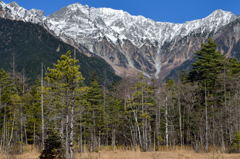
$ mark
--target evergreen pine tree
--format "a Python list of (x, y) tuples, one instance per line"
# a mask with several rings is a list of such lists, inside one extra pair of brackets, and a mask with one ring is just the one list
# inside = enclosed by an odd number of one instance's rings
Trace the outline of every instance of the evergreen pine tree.
[(46, 74), (46, 78), (48, 85), (46, 89), (49, 94), (44, 96), (51, 96), (48, 100), (50, 109), (48, 107), (50, 116), (48, 116), (50, 121), (49, 123), (54, 128), (60, 129), (61, 131), (60, 133), (65, 150), (65, 159), (72, 159), (73, 155), (75, 120), (76, 110), (78, 109), (80, 97), (86, 90), (82, 83), (84, 79), (80, 71), (79, 72), (80, 67), (77, 63), (79, 61), (72, 57), (71, 53), (70, 51), (65, 54), (61, 56), (57, 63), (53, 67), (48, 69), (48, 73)]

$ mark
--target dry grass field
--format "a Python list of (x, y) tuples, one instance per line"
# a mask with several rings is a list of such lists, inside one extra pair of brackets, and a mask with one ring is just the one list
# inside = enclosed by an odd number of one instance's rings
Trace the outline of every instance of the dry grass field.
[(112, 151), (103, 152), (92, 154), (87, 153), (83, 154), (77, 156), (77, 159), (240, 159), (240, 154), (231, 154), (211, 153), (196, 153), (192, 151), (182, 150), (177, 150), (175, 151), (170, 151), (150, 152), (140, 152), (126, 151), (122, 151), (110, 152)]
[[(97, 153), (86, 153), (78, 154), (76, 155), (76, 159), (240, 159), (240, 154), (229, 154), (221, 153), (213, 151), (208, 153), (197, 153), (191, 150), (185, 149), (184, 150), (176, 149), (174, 150), (164, 150), (156, 152), (143, 152), (135, 151), (121, 150), (111, 151), (103, 150)], [(34, 149), (32, 149), (27, 152), (21, 155), (0, 155), (0, 159), (37, 159), (39, 155), (39, 153)]]

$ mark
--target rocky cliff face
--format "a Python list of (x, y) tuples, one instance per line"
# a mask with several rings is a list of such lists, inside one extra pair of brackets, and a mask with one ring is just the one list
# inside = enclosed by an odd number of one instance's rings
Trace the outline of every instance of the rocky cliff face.
[[(237, 56), (237, 52), (235, 48), (237, 46), (236, 42), (239, 38), (239, 25), (234, 23), (238, 18), (235, 14), (221, 10), (217, 10), (205, 18), (188, 22), (181, 24), (158, 22), (146, 18), (142, 16), (133, 16), (126, 12), (119, 10), (115, 10), (107, 8), (93, 8), (76, 3), (68, 6), (47, 17), (43, 16), (42, 12), (35, 10), (26, 10), (22, 8), (15, 3), (7, 4), (0, 2), (0, 16), (2, 17), (17, 20), (28, 21), (33, 23), (37, 23), (44, 26), (51, 33), (65, 42), (79, 49), (86, 48), (84, 53), (89, 54), (93, 53), (101, 57), (111, 65), (117, 74), (122, 75), (134, 75), (138, 72), (142, 72), (147, 76), (163, 79), (170, 74), (172, 70), (181, 67), (184, 63), (192, 58), (193, 54), (207, 38), (211, 37), (215, 38), (218, 43), (221, 43), (220, 50), (227, 51), (227, 55)], [(231, 36), (224, 33), (231, 32), (230, 23), (235, 32), (234, 39), (230, 40)], [(225, 38), (229, 40), (224, 41)]]
[(220, 29), (219, 30), (213, 37), (218, 45), (219, 45), (219, 50), (224, 53), (229, 57), (234, 57), (240, 60), (240, 18), (237, 19), (231, 23), (225, 26)]
[[(161, 72), (160, 75), (165, 73), (164, 77), (171, 78), (178, 76), (177, 74), (182, 71), (188, 70), (191, 68), (191, 64), (194, 60), (193, 59), (194, 52), (195, 52), (200, 49), (202, 43), (206, 41), (209, 38), (213, 38), (218, 45), (218, 50), (224, 54), (228, 57), (232, 58), (236, 58), (240, 60), (240, 18), (236, 19), (230, 23), (220, 28), (217, 32), (206, 35), (201, 34), (197, 34), (191, 35), (181, 39), (173, 44), (174, 43), (169, 43), (166, 47), (165, 51), (163, 54), (164, 58), (169, 60), (163, 64), (163, 70), (166, 70), (166, 72)], [(170, 52), (173, 54), (168, 54), (168, 52)], [(170, 68), (174, 67), (174, 69)], [(168, 49), (171, 48), (173, 49)]]

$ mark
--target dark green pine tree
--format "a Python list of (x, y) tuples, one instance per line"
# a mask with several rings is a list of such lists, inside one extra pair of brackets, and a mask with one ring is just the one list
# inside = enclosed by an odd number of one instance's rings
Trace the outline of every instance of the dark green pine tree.
[(122, 101), (115, 96), (111, 96), (109, 95), (107, 99), (109, 103), (107, 110), (108, 124), (111, 131), (111, 132), (108, 133), (111, 134), (111, 144), (114, 149), (117, 143), (117, 135), (121, 130), (121, 128), (124, 124), (124, 116), (123, 118), (124, 110), (124, 104), (123, 106)]
[[(210, 38), (206, 43), (202, 45), (201, 49), (196, 53), (196, 61), (192, 64), (193, 68), (189, 74), (189, 80), (198, 84), (199, 88), (196, 93), (198, 94), (198, 102), (195, 108), (195, 112), (199, 112), (195, 115), (201, 116), (204, 120), (202, 122), (204, 129), (204, 143), (205, 151), (209, 151), (209, 144), (211, 144), (209, 133), (210, 134), (215, 132), (210, 131), (215, 123), (214, 122), (217, 118), (216, 114), (221, 103), (220, 98), (221, 100), (221, 95), (217, 94), (219, 87), (217, 87), (219, 82), (218, 77), (223, 71), (224, 73), (226, 57), (218, 51), (217, 50), (217, 46), (215, 42)], [(208, 109), (211, 107), (213, 109)]]
[[(12, 82), (10, 77), (8, 73), (1, 69), (0, 72), (0, 117), (1, 115), (0, 122), (0, 132), (3, 132), (2, 128), (3, 129), (4, 129), (6, 122), (6, 118), (9, 117), (10, 113), (11, 113), (9, 109), (8, 104), (11, 103), (11, 97), (13, 89), (13, 82)], [(3, 135), (2, 133), (1, 135)], [(5, 142), (4, 140), (3, 142)]]
[[(55, 128), (64, 130), (60, 132), (64, 140), (65, 158), (70, 159), (74, 158), (74, 141), (75, 127), (76, 113), (79, 109), (79, 105), (78, 105), (81, 100), (81, 95), (85, 93), (86, 91), (85, 87), (83, 87), (82, 83), (84, 79), (80, 71), (80, 67), (78, 64), (79, 61), (75, 59), (70, 51), (66, 52), (68, 53), (62, 55), (55, 65), (53, 65), (53, 68), (48, 68), (48, 71), (46, 75), (47, 84), (45, 87), (45, 104), (50, 103), (47, 108), (48, 112), (44, 114), (48, 114), (48, 122), (49, 126)], [(45, 113), (46, 111), (46, 105), (45, 107)], [(57, 121), (56, 119), (57, 116)]]
[(30, 90), (23, 96), (24, 106), (24, 114), (26, 114), (26, 130), (28, 142), (30, 144), (36, 144), (40, 142), (38, 136), (40, 136), (41, 128), (41, 110), (40, 97), (41, 95), (39, 83), (38, 81), (36, 84), (32, 86)]
[(20, 100), (20, 97), (18, 96), (16, 87), (14, 83), (9, 74), (5, 71), (1, 69), (0, 70), (0, 118), (0, 135), (3, 136), (1, 143), (3, 147), (7, 146), (7, 144), (10, 145), (14, 142), (13, 140), (9, 141), (9, 139), (11, 136), (12, 135), (13, 136), (13, 131), (11, 131), (12, 133), (8, 133), (11, 129), (14, 130), (15, 130), (16, 126), (12, 123), (16, 122), (16, 115), (17, 109), (19, 105), (18, 104)]
[(225, 70), (226, 76), (228, 76), (230, 78), (238, 78), (240, 74), (240, 61), (236, 59), (232, 58), (230, 58), (226, 60), (225, 65)]
[(39, 158), (42, 159), (64, 159), (64, 154), (63, 147), (61, 142), (61, 138), (52, 130), (51, 129), (48, 133), (48, 137), (45, 141), (45, 148), (42, 152)]
[(96, 151), (97, 147), (99, 144), (101, 137), (102, 133), (103, 135), (104, 123), (104, 118), (105, 112), (104, 114), (103, 99), (103, 92), (99, 84), (95, 78), (94, 77), (90, 84), (88, 91), (85, 98), (87, 99), (87, 103), (88, 103), (85, 108), (84, 116), (84, 120), (85, 126), (89, 131), (90, 139), (90, 151)]
[(224, 68), (224, 62), (225, 58), (224, 55), (217, 51), (217, 46), (215, 42), (211, 39), (209, 39), (207, 43), (203, 44), (202, 45), (201, 49), (196, 53), (196, 61), (192, 64), (193, 68), (191, 72), (189, 74), (189, 80), (193, 82), (197, 81), (201, 83), (205, 88), (205, 85), (208, 89), (212, 89), (215, 85), (216, 80), (219, 73), (223, 72)]

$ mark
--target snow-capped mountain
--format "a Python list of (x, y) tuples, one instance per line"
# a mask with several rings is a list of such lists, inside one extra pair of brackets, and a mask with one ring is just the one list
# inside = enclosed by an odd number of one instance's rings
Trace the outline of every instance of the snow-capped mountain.
[(50, 26), (50, 29), (56, 30), (57, 35), (64, 33), (80, 41), (85, 39), (87, 37), (91, 37), (91, 39), (97, 38), (105, 36), (115, 44), (118, 40), (126, 39), (131, 41), (135, 45), (139, 47), (143, 45), (146, 40), (150, 40), (152, 43), (157, 41), (161, 45), (163, 45), (165, 41), (170, 41), (178, 36), (182, 37), (188, 35), (193, 32), (195, 33), (214, 32), (219, 28), (227, 24), (236, 18), (236, 16), (230, 12), (228, 12), (221, 10), (217, 10), (207, 17), (202, 19), (188, 22), (181, 24), (158, 22), (146, 18), (142, 16), (133, 16), (128, 13), (121, 10), (115, 10), (108, 8), (91, 8), (77, 3), (68, 6), (53, 14), (47, 18), (48, 25)]
[(28, 10), (21, 7), (15, 2), (14, 2), (7, 4), (3, 3), (5, 2), (0, 1), (0, 17), (9, 19), (14, 20), (18, 20), (28, 22), (37, 23), (41, 23), (44, 19), (44, 12), (40, 10), (34, 9)]
[[(68, 6), (51, 15), (46, 21), (49, 30), (53, 31), (57, 36), (61, 37), (65, 41), (70, 38), (76, 42), (82, 44), (90, 50), (90, 51), (106, 58), (115, 65), (119, 66), (123, 65), (128, 68), (130, 67), (142, 71), (150, 76), (154, 74), (157, 78), (161, 70), (161, 54), (162, 46), (167, 42), (169, 42), (177, 38), (181, 38), (191, 34), (195, 34), (199, 33), (204, 34), (209, 34), (216, 31), (221, 27), (236, 19), (236, 16), (232, 13), (221, 10), (217, 10), (207, 17), (202, 19), (188, 22), (181, 24), (158, 22), (146, 18), (142, 16), (133, 16), (126, 12), (119, 10), (115, 10), (108, 8), (91, 8), (77, 3)], [(101, 49), (102, 47), (107, 48), (101, 43), (104, 39), (114, 47), (114, 50), (119, 50), (125, 59), (120, 61), (118, 55), (111, 54), (105, 55), (110, 51)], [(150, 46), (155, 48), (149, 57), (147, 57), (150, 51), (146, 52), (147, 50), (142, 51), (142, 47), (148, 47)], [(128, 41), (132, 44), (127, 44), (127, 47), (125, 41)], [(100, 48), (95, 46), (100, 43), (101, 44)], [(137, 56), (141, 56), (139, 60), (136, 60)], [(138, 53), (134, 54), (133, 50)], [(129, 47), (133, 49), (129, 50)]]
[[(43, 12), (36, 10), (27, 10), (14, 3), (6, 4), (0, 1), (0, 17), (2, 17), (14, 20), (20, 20), (28, 22), (37, 23), (42, 25), (50, 32), (64, 41), (78, 48), (84, 46), (91, 52), (103, 58), (115, 69), (116, 73), (120, 75), (127, 74), (135, 74), (137, 70), (144, 73), (148, 76), (153, 76), (163, 78), (173, 69), (185, 62), (200, 45), (204, 40), (216, 33), (219, 29), (237, 19), (237, 16), (229, 12), (221, 10), (217, 10), (205, 18), (187, 22), (182, 24), (178, 24), (162, 22), (157, 22), (142, 16), (133, 16), (126, 12), (121, 10), (116, 10), (108, 8), (94, 8), (82, 5), (78, 3), (73, 4), (61, 9), (55, 13), (47, 17), (43, 16)], [(196, 46), (192, 46), (196, 41), (189, 43), (178, 43), (182, 39), (196, 36), (201, 35)], [(180, 45), (183, 48), (188, 48), (184, 54), (184, 55), (178, 52), (175, 47)]]

